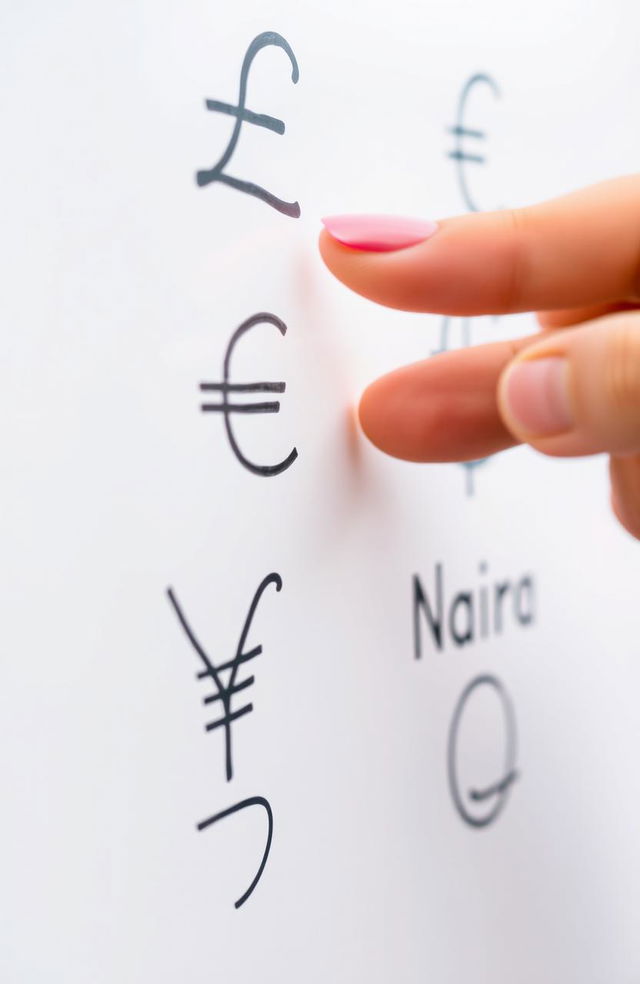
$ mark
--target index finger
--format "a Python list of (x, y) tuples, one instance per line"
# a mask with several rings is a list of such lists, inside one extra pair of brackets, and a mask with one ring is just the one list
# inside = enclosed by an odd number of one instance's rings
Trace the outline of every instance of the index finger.
[(478, 213), (442, 220), (423, 242), (403, 248), (387, 247), (379, 240), (371, 247), (349, 232), (349, 219), (356, 230), (358, 217), (334, 217), (323, 220), (327, 228), (320, 236), (320, 251), (329, 270), (351, 289), (379, 303), (402, 310), (464, 316), (565, 308), (637, 300), (640, 295), (640, 176), (634, 175), (611, 180), (535, 206), (488, 213)]

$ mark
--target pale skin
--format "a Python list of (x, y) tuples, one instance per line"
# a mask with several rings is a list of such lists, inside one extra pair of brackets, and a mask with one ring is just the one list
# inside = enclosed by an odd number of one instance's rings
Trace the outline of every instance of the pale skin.
[[(438, 220), (438, 231), (422, 243), (388, 252), (371, 252), (343, 245), (324, 230), (320, 237), (320, 252), (329, 270), (352, 290), (383, 305), (404, 310), (466, 316), (535, 311), (542, 331), (530, 336), (443, 353), (385, 375), (368, 386), (359, 403), (359, 418), (363, 431), (376, 447), (395, 457), (423, 462), (462, 461), (486, 456), (523, 442), (550, 456), (610, 455), (611, 503), (615, 515), (628, 532), (640, 540), (640, 175), (611, 180), (532, 207)], [(562, 379), (562, 396), (544, 378), (545, 367), (553, 367)], [(562, 402), (562, 421), (549, 409)]]

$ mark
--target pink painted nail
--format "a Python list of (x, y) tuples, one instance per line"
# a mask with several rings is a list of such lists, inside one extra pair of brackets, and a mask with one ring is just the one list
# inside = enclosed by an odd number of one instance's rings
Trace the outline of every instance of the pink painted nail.
[(321, 220), (328, 232), (342, 244), (359, 250), (381, 252), (398, 250), (415, 245), (431, 237), (438, 229), (437, 223), (420, 219), (383, 215), (340, 215), (326, 217)]

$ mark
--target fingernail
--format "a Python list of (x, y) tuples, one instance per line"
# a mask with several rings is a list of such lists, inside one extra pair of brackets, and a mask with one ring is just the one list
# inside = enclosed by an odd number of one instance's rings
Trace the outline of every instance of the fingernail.
[(508, 412), (520, 432), (532, 435), (548, 435), (567, 431), (573, 426), (573, 418), (568, 389), (568, 364), (566, 359), (561, 357), (548, 357), (519, 361), (507, 372), (503, 392)]
[(322, 218), (322, 222), (329, 233), (342, 244), (359, 250), (381, 252), (398, 250), (415, 245), (431, 237), (438, 229), (437, 223), (420, 219), (383, 215), (339, 215)]

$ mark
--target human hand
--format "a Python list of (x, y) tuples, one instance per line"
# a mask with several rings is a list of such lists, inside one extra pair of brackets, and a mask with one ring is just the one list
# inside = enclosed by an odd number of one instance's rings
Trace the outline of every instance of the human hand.
[(374, 216), (336, 216), (325, 219), (319, 249), (329, 270), (352, 290), (386, 306), (403, 310), (466, 316), (536, 311), (542, 331), (530, 336), (440, 354), (382, 376), (364, 391), (358, 412), (364, 433), (381, 451), (410, 461), (439, 462), (478, 459), (523, 442), (550, 456), (575, 456), (610, 453), (611, 501), (616, 517), (631, 534), (640, 539), (640, 175), (612, 180), (533, 207), (456, 217), (433, 223)]

